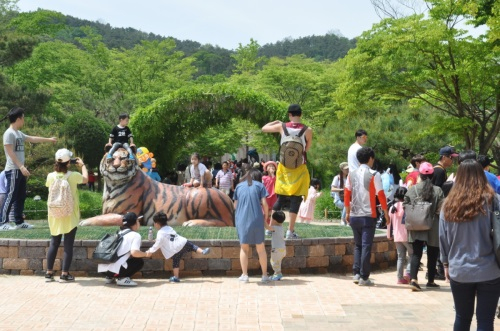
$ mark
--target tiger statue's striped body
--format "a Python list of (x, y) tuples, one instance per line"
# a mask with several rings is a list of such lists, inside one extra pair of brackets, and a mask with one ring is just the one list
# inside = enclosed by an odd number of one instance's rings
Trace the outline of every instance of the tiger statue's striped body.
[(80, 225), (121, 225), (122, 215), (129, 211), (144, 216), (142, 224), (153, 225), (153, 215), (157, 212), (162, 211), (167, 215), (170, 225), (199, 226), (234, 226), (234, 209), (231, 199), (225, 194), (217, 189), (193, 188), (164, 184), (153, 180), (140, 169), (135, 160), (129, 160), (127, 151), (119, 148), (113, 155), (112, 159), (107, 159), (106, 154), (100, 164), (100, 171), (105, 181), (103, 197), (103, 214), (83, 221)]

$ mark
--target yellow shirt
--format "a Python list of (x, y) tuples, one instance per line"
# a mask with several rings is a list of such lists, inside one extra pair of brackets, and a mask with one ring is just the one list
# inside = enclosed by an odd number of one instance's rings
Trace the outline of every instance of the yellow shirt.
[[(79, 199), (77, 185), (83, 183), (83, 176), (78, 172), (70, 172), (68, 179), (70, 185), (74, 203), (73, 214), (67, 217), (57, 218), (49, 216), (48, 221), (51, 235), (55, 236), (68, 233), (77, 226), (80, 220)], [(53, 172), (48, 174), (46, 182), (46, 187), (50, 188), (50, 186), (56, 178), (62, 178), (65, 174), (61, 172)]]

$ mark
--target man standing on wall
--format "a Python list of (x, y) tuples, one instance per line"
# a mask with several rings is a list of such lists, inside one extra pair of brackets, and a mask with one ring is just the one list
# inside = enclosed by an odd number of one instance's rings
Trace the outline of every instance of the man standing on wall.
[[(285, 123), (278, 120), (269, 123), (262, 127), (262, 131), (266, 133), (280, 133), (281, 137), (280, 150), (280, 160), (276, 175), (275, 193), (279, 196), (273, 207), (273, 211), (280, 211), (285, 201), (286, 197), (290, 197), (289, 226), (286, 235), (286, 239), (298, 239), (299, 237), (295, 230), (295, 224), (299, 208), (302, 200), (302, 195), (306, 200), (309, 187), (310, 179), (309, 173), (306, 165), (307, 159), (306, 154), (312, 145), (312, 139), (313, 133), (312, 129), (301, 123), (302, 108), (297, 104), (291, 104), (288, 109), (289, 122)], [(294, 142), (289, 140), (294, 138)], [(291, 145), (294, 145), (293, 151)]]
[[(57, 139), (55, 137), (47, 138), (30, 136), (26, 135), (20, 131), (24, 124), (24, 109), (16, 107), (9, 111), (8, 115), (10, 123), (10, 127), (4, 132), (3, 139), (4, 149), (6, 156), (6, 165), (5, 167), (7, 195), (0, 210), (0, 231), (20, 229), (30, 229), (34, 226), (24, 222), (23, 216), (24, 204), (26, 197), (26, 185), (27, 179), (30, 174), (25, 165), (25, 154), (24, 145), (25, 141), (32, 143), (36, 143), (49, 142), (56, 143)], [(8, 216), (12, 207), (14, 208), (15, 227), (11, 227), (8, 223)]]
[(356, 140), (350, 147), (348, 151), (348, 155), (347, 162), (348, 160), (349, 173), (350, 173), (356, 170), (360, 165), (360, 164), (356, 156), (357, 151), (364, 145), (366, 144), (367, 140), (367, 135), (368, 135), (366, 131), (362, 129), (360, 129), (356, 131), (355, 136)]

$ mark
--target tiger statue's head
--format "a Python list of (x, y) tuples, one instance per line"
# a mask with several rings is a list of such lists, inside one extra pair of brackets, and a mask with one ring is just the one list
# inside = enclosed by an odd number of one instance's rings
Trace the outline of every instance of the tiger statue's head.
[(113, 153), (112, 158), (108, 158), (106, 153), (101, 161), (100, 166), (100, 171), (104, 178), (106, 182), (111, 181), (116, 185), (116, 184), (128, 182), (130, 179), (136, 175), (137, 171), (140, 171), (136, 159), (129, 159), (129, 155), (126, 149), (120, 148)]

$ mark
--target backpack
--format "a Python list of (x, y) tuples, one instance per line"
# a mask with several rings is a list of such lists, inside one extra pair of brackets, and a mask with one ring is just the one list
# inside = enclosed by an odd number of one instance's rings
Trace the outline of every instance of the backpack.
[(48, 205), (48, 215), (57, 218), (70, 216), (73, 212), (74, 206), (74, 201), (70, 185), (68, 179), (71, 173), (69, 171), (62, 177), (56, 177), (54, 181), (50, 184), (48, 199), (47, 203)]
[(116, 262), (121, 256), (118, 256), (118, 250), (120, 246), (124, 236), (132, 230), (128, 229), (121, 234), (120, 235), (119, 230), (113, 234), (106, 234), (101, 240), (95, 249), (92, 255), (92, 258), (95, 262), (107, 264)]
[(279, 153), (280, 157), (280, 162), (287, 168), (291, 169), (295, 169), (300, 166), (303, 162), (303, 158), (304, 150), (305, 146), (303, 146), (301, 138), (303, 134), (304, 134), (308, 127), (304, 125), (304, 126), (301, 130), (297, 136), (291, 136), (286, 127), (286, 123), (282, 123), (283, 131), (285, 136), (282, 138), (282, 142)]

